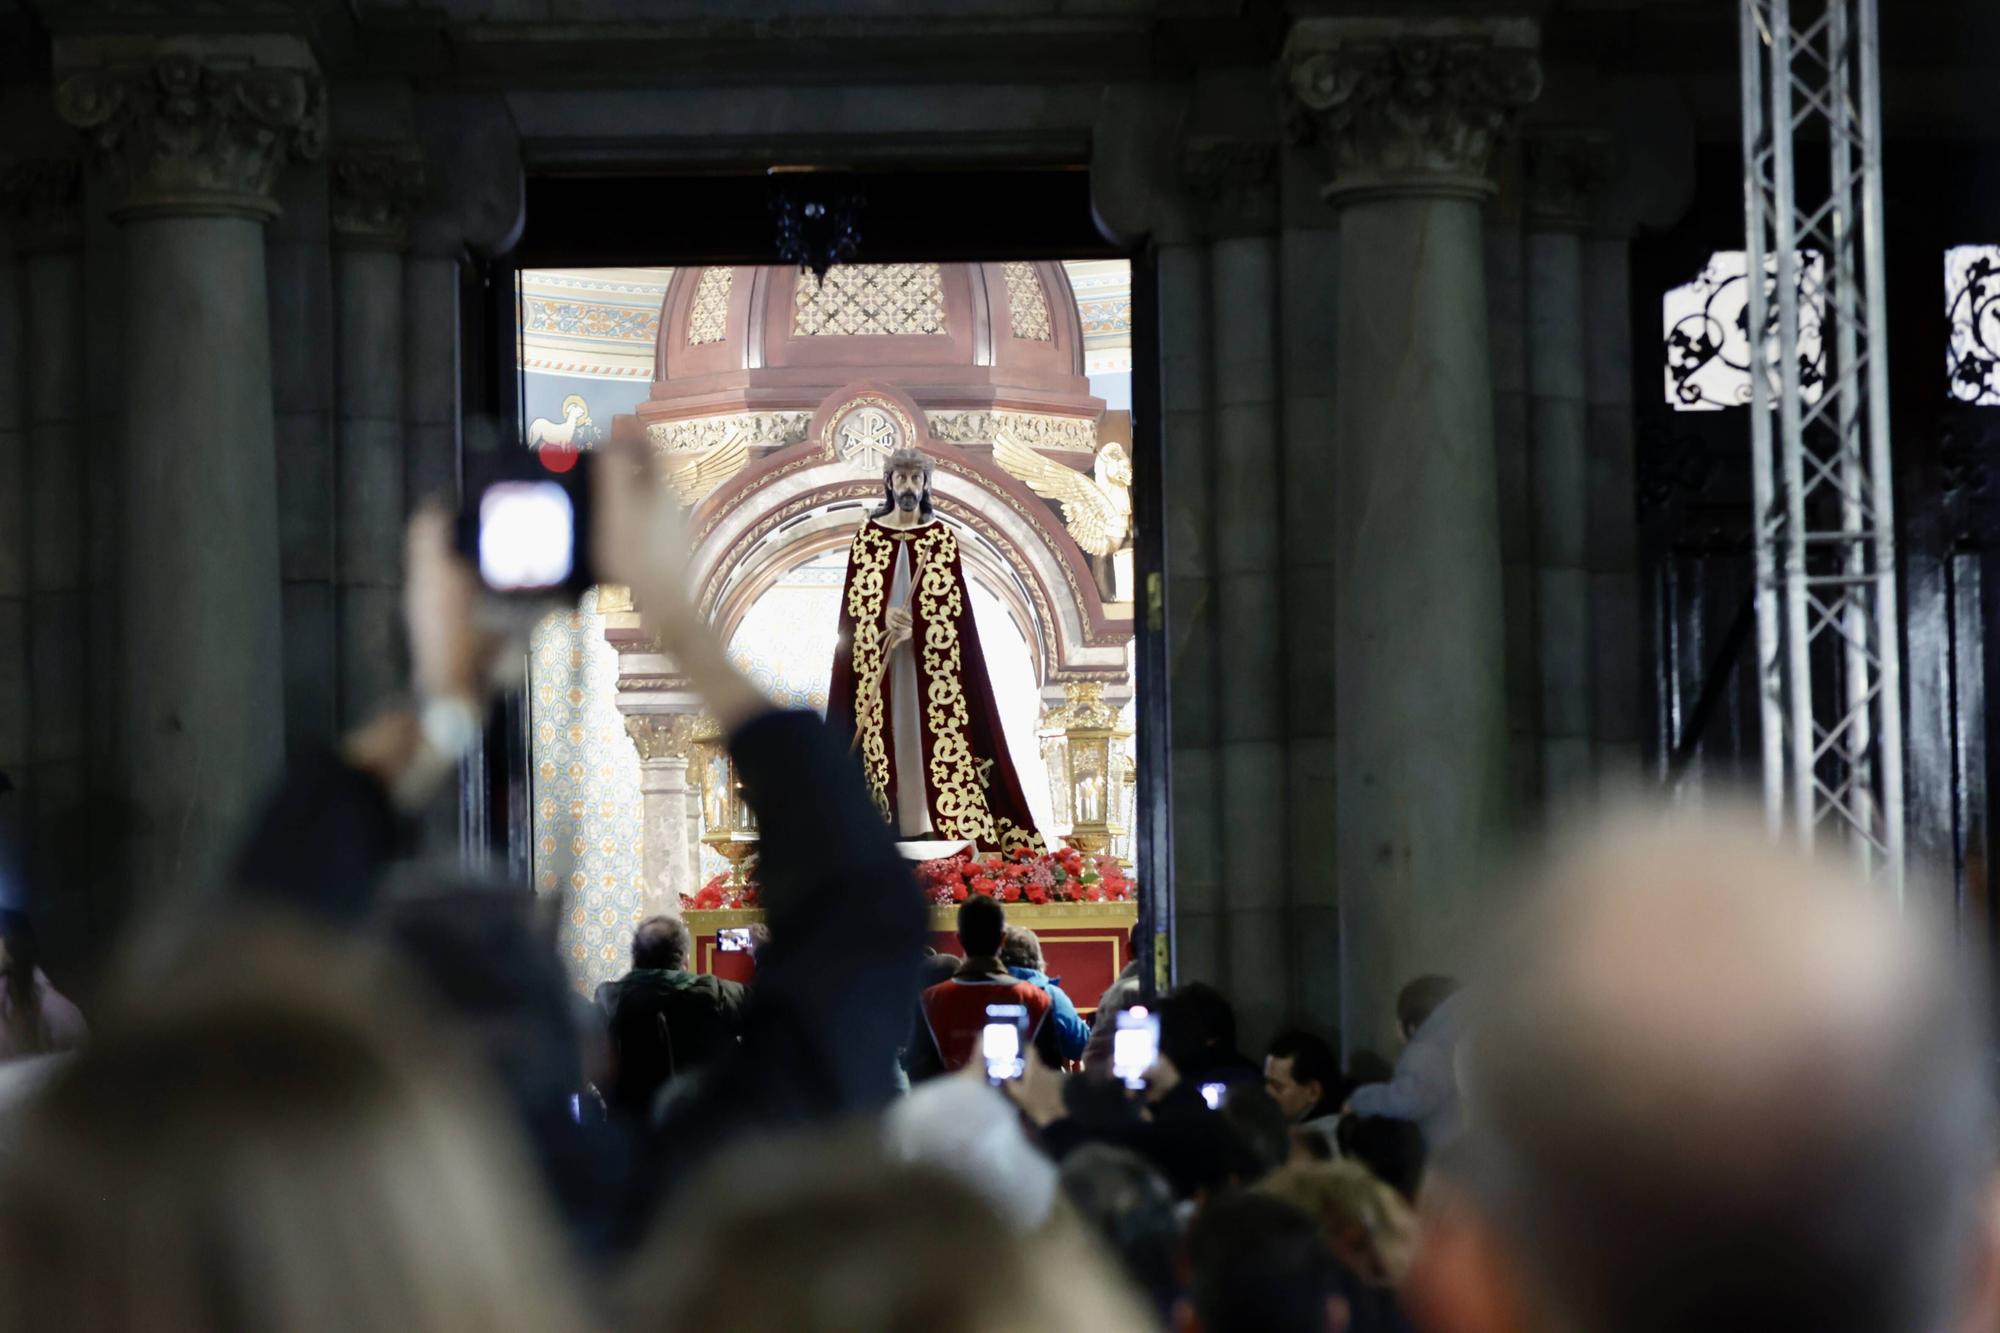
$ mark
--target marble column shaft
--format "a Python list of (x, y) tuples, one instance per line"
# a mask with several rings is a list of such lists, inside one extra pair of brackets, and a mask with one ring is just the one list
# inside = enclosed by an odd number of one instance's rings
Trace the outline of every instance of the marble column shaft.
[(329, 220), (329, 179), (324, 162), (295, 163), (278, 178), (278, 197), (285, 210), (269, 229), (266, 243), (272, 335), (274, 418), (278, 467), (282, 594), (286, 653), (285, 701), (287, 746), (295, 753), (331, 743), (338, 734), (338, 675), (334, 571), (335, 539), (334, 302)]
[(1642, 760), (1642, 593), (1638, 561), (1634, 461), (1634, 419), (1628, 239), (1602, 236), (1585, 242), (1585, 307), (1589, 333), (1587, 347), (1589, 532), (1587, 541), (1593, 656), (1592, 735), (1599, 780), (1615, 777), (1637, 778)]
[(1544, 799), (1556, 804), (1587, 789), (1591, 779), (1591, 636), (1588, 577), (1584, 560), (1588, 505), (1581, 234), (1567, 225), (1549, 225), (1531, 215), (1526, 245), (1532, 479), (1534, 511), (1535, 625), (1540, 676), (1541, 772)]
[(1238, 1009), (1239, 1026), (1246, 1035), (1270, 1035), (1286, 1020), (1292, 1004), (1289, 894), (1286, 683), (1287, 621), (1284, 605), (1282, 452), (1277, 345), (1279, 248), (1275, 232), (1218, 238), (1211, 244), (1215, 570), (1218, 704), (1219, 816), (1228, 853), (1224, 882), (1230, 920), (1223, 983)]
[(128, 272), (145, 276), (129, 289), (126, 538), (124, 567), (128, 794), (137, 820), (133, 868), (142, 890), (164, 901), (185, 901), (208, 890), (255, 803), (278, 774), (283, 758), (283, 655), (275, 460), (262, 220), (253, 216), (145, 216), (125, 222)]
[(74, 235), (60, 245), (31, 251), (21, 260), (27, 327), (34, 331), (25, 348), (26, 437), (34, 447), (26, 468), (28, 550), (29, 763), (25, 785), (37, 834), (32, 870), (45, 887), (72, 882), (79, 869), (77, 819), (84, 797), (84, 720), (87, 707), (84, 580), (85, 515), (83, 481), (91, 451), (86, 415), (83, 262)]
[(1176, 979), (1219, 980), (1226, 953), (1228, 919), (1224, 900), (1218, 762), (1217, 590), (1213, 576), (1214, 526), (1214, 459), (1211, 428), (1210, 340), (1212, 292), (1207, 245), (1190, 240), (1161, 245), (1158, 253), (1168, 591), (1168, 665), (1171, 698), (1174, 885), (1174, 940)]
[(1526, 799), (1542, 790), (1541, 739), (1541, 687), (1535, 606), (1534, 507), (1532, 480), (1528, 375), (1527, 303), (1523, 237), (1518, 213), (1504, 196), (1485, 226), (1487, 299), (1494, 403), (1494, 435), (1499, 500), (1505, 619), (1510, 785)]
[[(7, 251), (0, 253), (0, 769), (19, 787), (29, 754), (28, 733), (30, 711), (27, 632), (28, 600), (27, 453), (23, 386), (26, 332), (20, 289), (20, 267), (12, 253), (11, 237)], [(0, 812), (0, 832), (20, 836), (19, 797), (4, 797), (0, 801), (14, 808)]]
[(1333, 678), (1336, 659), (1333, 472), (1337, 446), (1335, 387), (1340, 255), (1337, 217), (1319, 198), (1319, 176), (1302, 152), (1291, 151), (1281, 157), (1280, 204), (1283, 216), (1277, 290), (1281, 399), (1286, 729), (1288, 737), (1287, 921), (1291, 1018), (1331, 1035), (1340, 1019), (1338, 886), (1331, 869), (1337, 864), (1338, 805)]
[(642, 909), (646, 914), (680, 915), (683, 894), (690, 897), (698, 890), (698, 842), (692, 836), (688, 813), (692, 795), (688, 759), (683, 754), (642, 761), (640, 771), (643, 828)]
[(456, 504), (459, 483), (458, 466), (460, 406), (460, 270), (456, 257), (417, 251), (404, 259), (405, 443), (405, 502), (410, 508), (434, 497)]
[(403, 262), (400, 255), (388, 249), (340, 243), (338, 237), (333, 262), (337, 341), (336, 564), (340, 717), (345, 727), (360, 724), (398, 689), (402, 674), (401, 588), (405, 507), (403, 438), (404, 382)]

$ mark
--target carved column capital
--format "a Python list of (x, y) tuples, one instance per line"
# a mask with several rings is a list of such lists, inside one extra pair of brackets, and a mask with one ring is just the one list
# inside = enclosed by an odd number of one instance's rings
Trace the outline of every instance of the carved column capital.
[(271, 192), (275, 174), (288, 158), (316, 156), (322, 144), (326, 122), (324, 83), (305, 44), (292, 36), (141, 41), (108, 38), (59, 47), (55, 101), (62, 118), (81, 132), (112, 186), (112, 217), (219, 215), (270, 219), (279, 211)]
[(1520, 110), (1540, 94), (1539, 27), (1529, 19), (1442, 19), (1328, 18), (1302, 21), (1289, 34), (1282, 60), (1291, 133), (1317, 143), (1330, 176), (1323, 194), (1337, 204), (1386, 195), (1485, 198), (1495, 189), (1488, 173), (1493, 150)]
[(1212, 236), (1250, 233), (1272, 229), (1276, 219), (1276, 142), (1211, 135), (1193, 135), (1184, 142), (1180, 165), (1183, 186), (1206, 232)]
[(414, 144), (394, 143), (338, 144), (331, 153), (332, 227), (342, 243), (358, 247), (401, 250), (406, 244), (412, 212), (423, 202), (426, 180), (425, 163), (420, 150)]
[(626, 718), (625, 727), (637, 750), (642, 763), (671, 759), (688, 759), (697, 736), (697, 715), (692, 713), (657, 713), (631, 715)]
[(81, 164), (77, 158), (68, 156), (25, 160), (9, 166), (0, 177), (0, 202), (14, 222), (17, 247), (24, 253), (75, 248), (82, 240), (81, 192)]
[(1532, 229), (1547, 231), (1583, 231), (1590, 228), (1595, 193), (1610, 179), (1616, 160), (1612, 138), (1607, 132), (1584, 129), (1552, 129), (1529, 133), (1522, 142), (1522, 155), (1527, 197), (1527, 222)]

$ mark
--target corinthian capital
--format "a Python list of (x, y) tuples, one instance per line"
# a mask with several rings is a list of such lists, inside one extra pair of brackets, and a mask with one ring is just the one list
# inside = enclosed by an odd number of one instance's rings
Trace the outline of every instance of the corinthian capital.
[(276, 172), (288, 158), (316, 156), (326, 128), (324, 85), (305, 44), (294, 37), (275, 36), (243, 39), (151, 40), (103, 39), (59, 46), (56, 103), (60, 115), (82, 133), (113, 188), (113, 217), (219, 214), (268, 219), (279, 211), (270, 191)]
[(411, 213), (422, 202), (426, 179), (423, 157), (414, 144), (358, 144), (337, 146), (332, 155), (332, 225), (337, 235), (351, 245), (400, 250), (406, 241)]
[(1483, 198), (1494, 190), (1487, 173), (1493, 148), (1519, 111), (1540, 93), (1537, 25), (1531, 20), (1330, 18), (1301, 21), (1288, 35), (1283, 61), (1294, 126), (1320, 146), (1331, 178), (1324, 191), (1329, 200), (1343, 202), (1367, 195), (1406, 194)]
[(630, 715), (625, 720), (626, 729), (643, 763), (664, 759), (687, 759), (697, 735), (697, 715), (684, 713), (644, 714)]

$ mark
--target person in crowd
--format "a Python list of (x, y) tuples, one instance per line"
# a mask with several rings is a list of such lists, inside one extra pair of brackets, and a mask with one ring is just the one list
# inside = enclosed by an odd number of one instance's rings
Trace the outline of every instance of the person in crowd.
[(1025, 1133), (1022, 1116), (1010, 1100), (973, 1071), (961, 1076), (928, 1080), (891, 1105), (883, 1118), (883, 1145), (888, 1155), (901, 1162), (929, 1164), (968, 1183), (1016, 1226), (1028, 1231), (1047, 1222), (1057, 1193), (1057, 1169)]
[(1217, 1199), (1197, 1214), (1187, 1233), (1188, 1293), (1176, 1310), (1175, 1333), (1345, 1333), (1349, 1318), (1338, 1261), (1323, 1242), (1314, 1220), (1294, 1205), (1264, 1193), (1240, 1193)]
[(1145, 994), (1145, 981), (1152, 962), (1151, 942), (1138, 923), (1129, 932), (1126, 964), (1100, 998), (1083, 1058), (1086, 1071), (1101, 1077), (1109, 1077), (1116, 1017), (1121, 1010), (1140, 1001)]
[(1357, 1163), (1342, 1161), (1287, 1165), (1258, 1184), (1259, 1191), (1292, 1204), (1317, 1222), (1322, 1239), (1341, 1264), (1341, 1294), (1349, 1313), (1349, 1333), (1409, 1333), (1410, 1327), (1394, 1291), (1407, 1272), (1416, 1237), (1415, 1215), (1403, 1198)]
[(1404, 1290), (1407, 1309), (1428, 1333), (1584, 1328), (1596, 1333), (1693, 1333), (1712, 1330), (1812, 1330), (1816, 1333), (1909, 1333), (2000, 1328), (2000, 1235), (1986, 1002), (1948, 946), (1895, 897), (1771, 843), (1758, 820), (1730, 828), (1709, 817), (1698, 824), (1617, 822), (1572, 845), (1539, 873), (1530, 905), (1499, 937), (1464, 1070), (1469, 1125), (1424, 1186), (1421, 1242)]
[(1397, 1004), (1398, 1026), (1406, 1043), (1389, 1082), (1361, 1085), (1349, 1098), (1348, 1107), (1354, 1114), (1407, 1121), (1420, 1126), (1426, 1143), (1433, 1150), (1456, 1134), (1460, 1126), (1459, 1095), (1454, 1061), (1463, 1017), (1458, 982), (1443, 976), (1423, 976), (1407, 984), (1399, 994)]
[(1054, 1004), (1048, 990), (1010, 974), (999, 958), (1006, 927), (1004, 908), (996, 898), (976, 893), (958, 907), (956, 932), (965, 956), (952, 976), (922, 992), (921, 1006), (938, 1063), (946, 1072), (960, 1070), (976, 1058), (989, 1004), (1019, 1005), (1026, 1011), (1028, 1026), (1026, 1040), (1052, 1068), (1064, 1063), (1052, 1028), (1046, 1022)]
[(1010, 975), (1040, 987), (1049, 994), (1052, 1006), (1048, 1022), (1053, 1026), (1058, 1048), (1065, 1062), (1081, 1061), (1090, 1033), (1090, 1026), (1084, 1022), (1071, 999), (1059, 984), (1060, 978), (1048, 977), (1039, 937), (1029, 928), (1009, 924), (1005, 930), (1000, 958)]
[(16, 911), (0, 911), (0, 1061), (62, 1052), (81, 1046), (88, 1036), (87, 1025), (78, 1009), (55, 989), (41, 969), (38, 939), (26, 914)]
[(605, 1097), (612, 1110), (641, 1118), (647, 1117), (661, 1088), (680, 1073), (700, 1067), (735, 1045), (742, 1029), (745, 989), (740, 983), (691, 971), (693, 934), (679, 917), (655, 916), (640, 923), (631, 941), (631, 971), (598, 987), (597, 1001), (608, 1016), (614, 1072)]
[(1163, 997), (1158, 1006), (1161, 1023), (1161, 1051), (1172, 1063), (1178, 1080), (1195, 1084), (1261, 1082), (1261, 1069), (1238, 1049), (1235, 1009), (1216, 987), (1199, 981), (1183, 983)]
[(1170, 1320), (1181, 1291), (1179, 1275), (1180, 1230), (1174, 1197), (1165, 1180), (1138, 1153), (1106, 1144), (1087, 1144), (1064, 1159), (1058, 1179), (1061, 1195), (1082, 1223), (1104, 1243), (1163, 1326)]
[(1296, 1130), (1332, 1138), (1345, 1096), (1337, 1060), (1330, 1046), (1319, 1036), (1296, 1027), (1281, 1032), (1269, 1045), (1264, 1062), (1264, 1086)]
[(1360, 1163), (1376, 1178), (1392, 1188), (1408, 1202), (1415, 1202), (1425, 1172), (1428, 1155), (1422, 1132), (1418, 1126), (1410, 1122), (1385, 1118), (1348, 1115), (1339, 1121), (1333, 1146), (1340, 1157)]
[(1239, 1184), (1248, 1185), (1261, 1179), (1284, 1164), (1291, 1153), (1290, 1127), (1282, 1109), (1264, 1088), (1254, 1083), (1243, 1082), (1227, 1086), (1215, 1110), (1230, 1135), (1235, 1152), (1234, 1174)]
[[(759, 959), (755, 1002), (745, 1008), (739, 1045), (713, 1062), (655, 1136), (651, 1197), (665, 1200), (699, 1163), (733, 1139), (879, 1109), (896, 1093), (896, 1053), (908, 1034), (908, 1003), (926, 930), (921, 895), (845, 752), (812, 712), (776, 710), (728, 660), (723, 644), (688, 597), (686, 542), (678, 504), (659, 482), (642, 446), (633, 441), (600, 452), (593, 481), (593, 558), (601, 578), (630, 587), (645, 627), (671, 656), (722, 728), (761, 831), (759, 882), (773, 939)], [(384, 871), (408, 840), (410, 813), (453, 767), (454, 746), (476, 733), (495, 664), (506, 648), (481, 626), (477, 573), (452, 550), (450, 516), (427, 510), (411, 523), (405, 597), (416, 707), (391, 710), (346, 739), (339, 752), (296, 767), (268, 805), (237, 861), (238, 894), (335, 923), (357, 921), (373, 907)]]
[(912, 1010), (910, 1033), (899, 1055), (898, 1072), (901, 1090), (907, 1091), (912, 1082), (934, 1077), (945, 1072), (930, 1035), (922, 1003), (923, 992), (955, 975), (961, 962), (960, 956), (938, 950), (927, 944), (920, 960)]
[(0, 1331), (91, 1330), (95, 1333), (204, 1333), (258, 1329), (366, 1333), (478, 1328), (504, 1333), (577, 1333), (586, 1321), (517, 1139), (489, 1102), (476, 1070), (426, 1033), (420, 1005), (379, 961), (288, 931), (210, 929), (214, 954), (125, 996), (94, 1042), (23, 1111), (18, 1150), (0, 1162)]
[(1025, 1231), (1004, 1218), (980, 1193), (950, 1173), (887, 1159), (864, 1140), (806, 1138), (788, 1143), (750, 1144), (717, 1160), (688, 1191), (702, 1206), (677, 1212), (637, 1257), (618, 1303), (620, 1333), (667, 1333), (719, 1329), (742, 1333), (850, 1333), (855, 1330), (950, 1330), (954, 1333), (1138, 1333), (1155, 1327), (1092, 1238), (1074, 1226)]

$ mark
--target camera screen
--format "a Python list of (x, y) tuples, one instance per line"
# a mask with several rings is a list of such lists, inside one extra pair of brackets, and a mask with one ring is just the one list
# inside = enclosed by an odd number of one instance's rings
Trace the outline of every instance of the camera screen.
[(1024, 1071), (1019, 1025), (1011, 1021), (989, 1021), (982, 1030), (981, 1048), (989, 1078), (999, 1080), (1018, 1078)]
[(492, 483), (480, 497), (478, 554), (481, 577), (495, 591), (520, 591), (559, 587), (570, 577), (574, 566), (574, 509), (561, 484), (548, 481), (512, 481)]
[(720, 928), (717, 933), (717, 942), (719, 950), (723, 952), (752, 952), (752, 945), (749, 927)]
[(1200, 1085), (1200, 1093), (1207, 1108), (1211, 1110), (1220, 1110), (1226, 1092), (1227, 1084), (1220, 1082), (1205, 1082)]
[(1141, 1007), (1135, 1006), (1118, 1013), (1113, 1036), (1112, 1068), (1114, 1077), (1135, 1088), (1158, 1060), (1158, 1017)]

